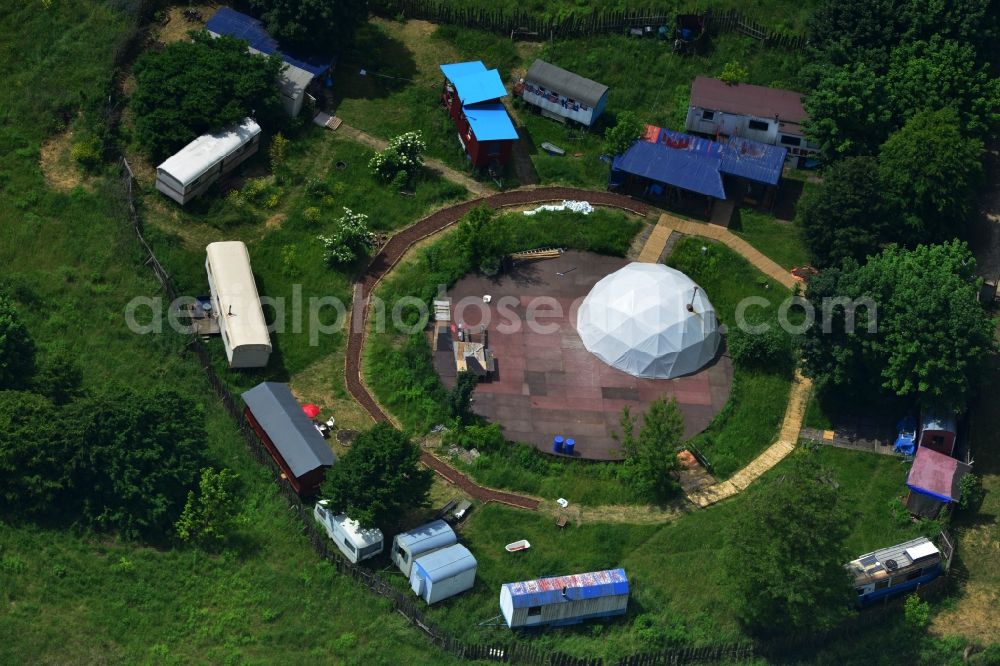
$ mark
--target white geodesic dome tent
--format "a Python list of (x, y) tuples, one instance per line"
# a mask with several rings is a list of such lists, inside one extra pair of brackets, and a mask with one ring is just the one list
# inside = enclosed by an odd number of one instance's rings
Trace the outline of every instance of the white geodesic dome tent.
[(671, 378), (695, 372), (714, 358), (720, 339), (715, 311), (703, 290), (685, 274), (661, 264), (632, 263), (600, 280), (585, 298), (578, 312), (577, 328), (586, 348), (612, 367), (641, 378)]

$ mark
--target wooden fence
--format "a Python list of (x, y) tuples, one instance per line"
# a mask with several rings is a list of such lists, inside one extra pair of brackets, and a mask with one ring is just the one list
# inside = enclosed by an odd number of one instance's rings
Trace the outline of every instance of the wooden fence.
[[(672, 31), (677, 13), (655, 14), (637, 10), (596, 12), (586, 15), (571, 15), (561, 18), (548, 18), (523, 11), (509, 12), (502, 9), (472, 8), (438, 0), (374, 0), (368, 4), (372, 12), (385, 17), (427, 20), (431, 22), (476, 29), (524, 40), (538, 40), (579, 37), (606, 34), (628, 34), (631, 29), (651, 27), (654, 35), (660, 26), (668, 26)], [(750, 36), (766, 45), (795, 50), (806, 47), (806, 38), (802, 35), (790, 34), (775, 30), (734, 10), (722, 12), (698, 12), (709, 18), (709, 31), (717, 34), (734, 32)]]

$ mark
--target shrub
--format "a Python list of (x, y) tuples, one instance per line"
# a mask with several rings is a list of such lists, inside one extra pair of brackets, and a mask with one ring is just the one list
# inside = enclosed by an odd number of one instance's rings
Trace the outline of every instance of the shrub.
[(981, 476), (970, 473), (961, 478), (960, 485), (960, 490), (961, 494), (959, 502), (959, 509), (965, 511), (977, 511), (981, 505), (986, 493), (983, 487)]
[(269, 157), (272, 171), (277, 169), (282, 166), (286, 162), (288, 146), (290, 142), (283, 134), (279, 132), (273, 138), (269, 150)]
[(102, 157), (102, 147), (100, 139), (95, 136), (87, 136), (83, 137), (78, 137), (71, 147), (71, 157), (76, 163), (88, 171), (93, 171), (100, 165)]
[(386, 149), (374, 155), (369, 162), (369, 167), (377, 178), (385, 182), (390, 182), (398, 189), (412, 185), (414, 179), (423, 164), (422, 152), (427, 148), (420, 131), (411, 131), (393, 138)]
[(604, 153), (613, 156), (620, 155), (627, 151), (642, 134), (643, 127), (635, 113), (627, 111), (618, 114), (615, 126), (606, 129), (605, 134)]
[(368, 255), (374, 247), (374, 235), (368, 228), (368, 216), (362, 213), (356, 213), (344, 207), (344, 215), (336, 221), (337, 228), (332, 236), (319, 236), (318, 238), (323, 244), (325, 252), (324, 257), (327, 264), (331, 266), (348, 264), (360, 258)]
[(765, 369), (788, 369), (792, 362), (791, 346), (789, 336), (779, 327), (772, 323), (764, 331), (756, 332), (739, 327), (734, 327), (729, 330), (727, 341), (727, 347), (732, 360), (738, 365), (746, 368), (755, 367)]
[(730, 85), (741, 83), (749, 77), (749, 73), (747, 69), (737, 61), (733, 60), (725, 64), (718, 78)]
[(904, 606), (904, 617), (906, 625), (915, 632), (922, 632), (929, 622), (930, 616), (930, 606), (926, 601), (922, 601), (917, 594), (911, 594), (906, 599)]

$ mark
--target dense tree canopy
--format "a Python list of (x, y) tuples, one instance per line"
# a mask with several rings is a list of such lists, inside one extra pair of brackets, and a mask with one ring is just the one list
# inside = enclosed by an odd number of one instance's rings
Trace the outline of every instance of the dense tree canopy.
[(636, 114), (630, 111), (624, 111), (618, 114), (615, 125), (607, 128), (605, 132), (604, 152), (608, 155), (614, 157), (626, 152), (642, 134), (643, 126)]
[(228, 469), (216, 471), (210, 468), (202, 468), (197, 492), (189, 491), (183, 511), (175, 526), (179, 538), (183, 541), (211, 550), (217, 549), (223, 546), (235, 528), (238, 511), (235, 492), (237, 476)]
[(884, 191), (888, 209), (898, 212), (904, 224), (903, 230), (895, 237), (901, 241), (905, 239), (912, 243), (922, 241), (931, 242), (948, 239), (959, 235), (970, 210), (971, 199), (982, 174), (981, 158), (984, 145), (977, 139), (966, 139), (959, 128), (957, 113), (951, 108), (936, 111), (924, 111), (916, 114), (882, 146), (879, 158), (879, 182)]
[(203, 452), (205, 443), (202, 410), (188, 399), (171, 390), (159, 389), (141, 392), (119, 386), (111, 386), (95, 394), (74, 402), (65, 409), (67, 428), (74, 448), (73, 469), (76, 501), (85, 519), (99, 528), (118, 530), (128, 536), (161, 536), (170, 532), (183, 509), (188, 491), (195, 484), (204, 461)]
[(27, 385), (34, 371), (35, 355), (36, 351), (34, 343), (20, 318), (14, 303), (5, 294), (0, 294), (0, 390), (19, 388)]
[(194, 34), (192, 41), (180, 41), (169, 44), (162, 51), (149, 51), (139, 58), (135, 66), (137, 88), (131, 99), (138, 142), (154, 159), (164, 158), (201, 134), (222, 129), (249, 116), (257, 118), (264, 126), (273, 127), (282, 117), (277, 77), (283, 66), (280, 56), (267, 57), (248, 54), (245, 42), (226, 36), (214, 39), (204, 32)]
[(284, 48), (306, 54), (328, 54), (332, 51), (336, 52), (352, 40), (355, 30), (367, 19), (367, 2), (363, 0), (250, 0), (250, 4), (260, 12), (270, 34), (278, 40)]
[(882, 191), (878, 181), (879, 173), (877, 159), (869, 157), (849, 157), (834, 164), (825, 171), (822, 183), (806, 193), (797, 205), (797, 217), (803, 231), (803, 238), (814, 264), (821, 267), (837, 264), (848, 257), (863, 261), (865, 257), (878, 251), (882, 240), (890, 233), (889, 211), (882, 205)]
[(883, 80), (876, 69), (862, 61), (837, 68), (832, 68), (821, 78), (815, 90), (805, 97), (804, 106), (811, 116), (806, 125), (807, 135), (820, 146), (823, 153), (830, 157), (840, 157), (850, 155), (874, 154), (893, 127), (892, 110), (886, 99)]
[(402, 512), (426, 505), (432, 478), (431, 471), (419, 467), (420, 450), (403, 433), (383, 422), (355, 438), (349, 451), (328, 471), (321, 490), (322, 497), (329, 500), (334, 511), (345, 513), (362, 525), (392, 526)]
[[(992, 323), (978, 302), (978, 283), (974, 276), (975, 261), (964, 242), (954, 241), (940, 245), (920, 246), (911, 250), (891, 246), (862, 265), (849, 260), (839, 269), (829, 269), (810, 282), (806, 296), (817, 311), (817, 324), (808, 330), (803, 348), (806, 371), (821, 384), (849, 388), (860, 394), (879, 389), (891, 395), (912, 399), (924, 406), (962, 411), (972, 393), (985, 358), (994, 348)], [(824, 312), (824, 299), (845, 297), (859, 305), (831, 307), (828, 301)], [(847, 314), (854, 316), (853, 327), (847, 323)], [(876, 307), (860, 306), (865, 300)]]
[(851, 558), (843, 543), (850, 532), (850, 513), (828, 472), (800, 453), (781, 474), (751, 489), (740, 519), (732, 521), (726, 533), (726, 543), (721, 559), (728, 567), (727, 580), (738, 615), (750, 630), (763, 634), (779, 634), (828, 628), (842, 618), (853, 596), (852, 585), (843, 565)]
[(68, 456), (68, 445), (57, 410), (53, 404), (40, 395), (23, 391), (0, 391), (0, 499), (4, 509), (23, 515), (39, 515), (55, 513), (70, 485), (70, 470), (66, 463)]

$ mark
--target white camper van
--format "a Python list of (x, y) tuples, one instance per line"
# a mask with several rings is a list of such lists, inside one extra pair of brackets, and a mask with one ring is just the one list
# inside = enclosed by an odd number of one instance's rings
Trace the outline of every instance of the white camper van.
[(447, 547), (457, 543), (457, 536), (452, 528), (444, 520), (436, 520), (395, 536), (391, 553), (391, 559), (405, 576), (409, 577), (413, 563), (417, 558), (439, 549)]
[(382, 532), (375, 528), (361, 528), (358, 522), (343, 514), (334, 515), (328, 505), (329, 500), (320, 500), (314, 508), (314, 516), (317, 522), (324, 526), (329, 537), (352, 564), (376, 556), (382, 552), (384, 541)]

